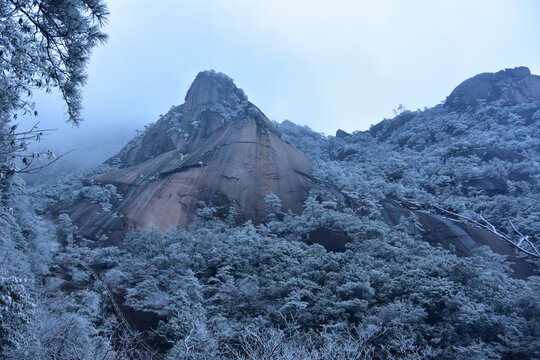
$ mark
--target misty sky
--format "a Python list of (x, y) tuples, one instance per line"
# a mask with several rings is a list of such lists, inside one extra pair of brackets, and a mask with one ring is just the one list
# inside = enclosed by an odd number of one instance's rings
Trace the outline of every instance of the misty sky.
[(89, 80), (84, 90), (85, 122), (76, 130), (65, 124), (65, 108), (56, 95), (36, 95), (40, 126), (61, 129), (48, 136), (40, 146), (52, 146), (55, 151), (77, 150), (67, 159), (83, 167), (97, 164), (118, 150), (146, 124), (155, 121), (173, 105), (182, 104), (188, 87), (200, 70), (213, 69), (226, 73), (270, 119), (282, 122), (285, 118), (331, 136), (339, 128), (349, 131), (363, 130), (387, 117), (401, 104), (411, 110), (437, 105), (463, 80), (478, 73), (497, 71), (506, 67), (527, 66), (536, 74), (540, 73), (540, 1), (530, 0), (372, 1), (346, 0), (319, 1), (171, 0), (158, 1), (126, 0), (108, 0), (110, 18), (105, 30), (110, 36), (108, 43), (95, 50), (88, 70)]

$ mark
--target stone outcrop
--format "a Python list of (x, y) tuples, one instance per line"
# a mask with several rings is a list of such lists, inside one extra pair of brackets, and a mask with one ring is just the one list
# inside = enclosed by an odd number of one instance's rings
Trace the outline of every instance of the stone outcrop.
[(475, 108), (481, 100), (489, 103), (499, 101), (504, 105), (510, 106), (525, 103), (533, 103), (540, 107), (540, 76), (532, 75), (530, 71), (527, 67), (517, 67), (513, 69), (507, 69), (494, 73), (482, 73), (466, 80), (456, 87), (448, 97), (445, 103), (445, 107), (457, 111), (465, 111), (470, 107)]
[(535, 274), (534, 267), (516, 252), (514, 247), (493, 233), (483, 228), (458, 221), (447, 214), (443, 215), (434, 211), (428, 212), (419, 208), (413, 204), (403, 201), (398, 201), (387, 199), (381, 202), (383, 220), (390, 225), (406, 225), (411, 232), (416, 232), (416, 225), (410, 221), (411, 215), (415, 217), (420, 228), (420, 236), (434, 246), (440, 246), (454, 252), (457, 256), (464, 257), (472, 256), (480, 246), (486, 246), (496, 253), (506, 256), (513, 271), (510, 276), (517, 278), (526, 278)]
[[(118, 234), (118, 240), (129, 229), (146, 229), (153, 225), (165, 230), (171, 227), (183, 228), (196, 219), (197, 211), (202, 202), (224, 214), (232, 209), (238, 222), (250, 220), (256, 223), (265, 222), (273, 206), (264, 198), (272, 192), (281, 200), (281, 209), (299, 213), (311, 188), (315, 186), (309, 179), (313, 164), (298, 150), (284, 141), (276, 128), (256, 106), (250, 103), (244, 93), (225, 75), (211, 71), (200, 72), (187, 93), (184, 104), (173, 108), (157, 122), (129, 143), (116, 155), (107, 161), (115, 170), (89, 178), (86, 182), (100, 185), (113, 184), (123, 196), (110, 212), (104, 212), (97, 206), (83, 202), (76, 204), (68, 212), (82, 234), (89, 238)], [(115, 211), (119, 216), (112, 216)]]

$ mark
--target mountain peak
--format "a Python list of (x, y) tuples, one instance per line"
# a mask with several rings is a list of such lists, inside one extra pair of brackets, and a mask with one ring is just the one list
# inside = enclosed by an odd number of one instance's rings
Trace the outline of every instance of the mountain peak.
[(502, 70), (498, 73), (505, 73), (509, 75), (514, 78), (518, 79), (518, 80), (525, 77), (526, 76), (531, 75), (530, 69), (529, 68), (524, 66), (520, 66), (520, 67), (511, 68), (507, 68), (503, 70)]
[(222, 73), (211, 70), (199, 72), (187, 93), (185, 99), (185, 103), (188, 108), (191, 109), (208, 104), (213, 104), (232, 99), (238, 102), (247, 100), (247, 96), (244, 94), (243, 90), (238, 88), (234, 83), (233, 79)]
[(481, 100), (490, 103), (500, 101), (503, 105), (507, 105), (511, 106), (523, 103), (534, 103), (540, 107), (540, 76), (532, 75), (528, 67), (523, 67), (509, 68), (493, 73), (482, 73), (466, 80), (456, 87), (448, 97), (445, 103), (445, 107), (459, 111), (465, 111), (470, 107), (475, 108)]
[(89, 183), (115, 186), (123, 198), (111, 212), (103, 212), (90, 203), (81, 202), (67, 211), (86, 238), (100, 239), (103, 234), (111, 235), (116, 238), (133, 228), (146, 229), (154, 225), (164, 230), (170, 227), (185, 227), (197, 218), (197, 211), (201, 202), (214, 208), (220, 216), (224, 215), (232, 208), (236, 220), (243, 222), (250, 220), (256, 223), (265, 222), (274, 210), (264, 198), (271, 193), (280, 198), (282, 210), (300, 213), (310, 190), (317, 186), (309, 179), (313, 169), (311, 161), (289, 143), (284, 141), (275, 127), (257, 107), (249, 102), (243, 91), (236, 86), (230, 77), (214, 71), (204, 71), (197, 75), (186, 96), (185, 104), (174, 107), (165, 115), (142, 134), (131, 141), (116, 155), (106, 162), (117, 169), (88, 178)]

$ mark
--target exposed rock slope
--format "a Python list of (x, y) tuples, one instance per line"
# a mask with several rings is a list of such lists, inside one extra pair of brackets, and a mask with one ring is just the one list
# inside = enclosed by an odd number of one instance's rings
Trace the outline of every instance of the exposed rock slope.
[(464, 111), (469, 107), (476, 107), (479, 101), (484, 101), (490, 103), (497, 101), (501, 101), (503, 105), (514, 105), (522, 103), (533, 103), (540, 106), (540, 76), (532, 75), (530, 71), (527, 67), (519, 67), (512, 69), (507, 69), (494, 73), (483, 73), (466, 80), (456, 87), (447, 99), (444, 106), (454, 110)]
[[(90, 178), (88, 182), (115, 185), (123, 196), (111, 212), (102, 212), (99, 207), (83, 202), (70, 209), (70, 214), (84, 236), (97, 238), (106, 233), (116, 232), (120, 234), (131, 228), (143, 229), (155, 225), (164, 230), (170, 227), (184, 227), (195, 218), (200, 201), (228, 212), (230, 207), (235, 209), (239, 221), (251, 220), (257, 223), (265, 220), (273, 208), (264, 199), (267, 194), (273, 193), (279, 197), (283, 210), (289, 209), (299, 213), (312, 185), (306, 176), (312, 172), (312, 164), (301, 152), (283, 140), (275, 127), (259, 109), (248, 101), (242, 90), (236, 87), (232, 80), (225, 75), (211, 71), (200, 72), (188, 91), (184, 104), (173, 108), (155, 124), (125, 146), (118, 154), (106, 162), (118, 169)], [(119, 217), (110, 216), (114, 211), (118, 211)]]

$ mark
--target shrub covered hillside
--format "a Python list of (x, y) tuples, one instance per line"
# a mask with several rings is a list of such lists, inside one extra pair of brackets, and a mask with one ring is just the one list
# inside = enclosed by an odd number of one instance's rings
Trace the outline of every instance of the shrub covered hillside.
[[(313, 174), (300, 174), (313, 184), (299, 214), (286, 209), (275, 192), (264, 197), (271, 214), (261, 223), (239, 221), (239, 207), (199, 203), (195, 220), (185, 228), (133, 230), (115, 242), (105, 235), (84, 239), (68, 209), (85, 201), (92, 212), (122, 219), (122, 201), (133, 194), (119, 186), (92, 180), (96, 174), (114, 173), (117, 164), (104, 165), (85, 174), (72, 175), (57, 184), (30, 190), (15, 178), (0, 207), (0, 340), (2, 355), (8, 359), (458, 359), (540, 359), (540, 284), (538, 255), (540, 146), (540, 105), (532, 101), (512, 102), (506, 86), (500, 97), (458, 107), (463, 97), (459, 91), (451, 103), (413, 112), (405, 111), (372, 127), (369, 131), (325, 136), (288, 121), (276, 125), (275, 137), (290, 143), (313, 161)], [(449, 237), (433, 243), (430, 236), (441, 233), (438, 223), (448, 225), (468, 246), (466, 253), (456, 248)], [(135, 178), (151, 187), (161, 177), (147, 174)], [(505, 256), (493, 251), (498, 241), (511, 249)], [(481, 233), (490, 247), (469, 242)], [(516, 272), (512, 261), (528, 271)], [(202, 171), (207, 159), (203, 164), (188, 171)], [(209, 131), (201, 143), (217, 134)]]
[[(496, 104), (481, 104), (475, 109), (462, 113), (450, 111), (441, 105), (422, 111), (406, 111), (391, 119), (382, 121), (368, 131), (349, 134), (339, 131), (336, 137), (325, 137), (287, 121), (279, 125), (279, 129), (289, 141), (310, 157), (317, 165), (317, 177), (333, 184), (345, 193), (357, 198), (379, 200), (387, 197), (407, 200), (428, 207), (438, 206), (480, 221), (480, 215), (502, 232), (517, 235), (511, 224), (519, 231), (534, 237), (538, 234), (540, 218), (540, 146), (540, 113), (534, 104), (522, 104), (514, 106), (503, 106)], [(533, 112), (528, 118), (522, 115)]]
[[(474, 257), (459, 257), (446, 250), (431, 246), (404, 226), (388, 227), (384, 223), (346, 211), (335, 211), (332, 201), (322, 203), (311, 197), (302, 216), (285, 214), (282, 219), (257, 227), (249, 223), (237, 227), (232, 220), (211, 219), (211, 209), (205, 209), (205, 220), (198, 221), (186, 230), (131, 232), (120, 247), (96, 247), (94, 242), (72, 241), (73, 228), (65, 217), (57, 228), (66, 242), (57, 245), (54, 238), (37, 240), (35, 234), (24, 234), (16, 228), (11, 231), (21, 239), (7, 239), (20, 245), (20, 252), (28, 255), (17, 260), (26, 264), (15, 277), (3, 276), (2, 338), (4, 354), (9, 358), (55, 358), (67, 359), (78, 358), (262, 359), (431, 359), (521, 359), (538, 357), (539, 313), (539, 278), (514, 279), (508, 275), (504, 258), (484, 249), (478, 249)], [(310, 230), (323, 225), (339, 228), (353, 238), (346, 252), (329, 252), (319, 245), (307, 245), (302, 240)], [(46, 250), (34, 248), (36, 243), (48, 244)], [(38, 261), (40, 268), (32, 268), (32, 261)]]

